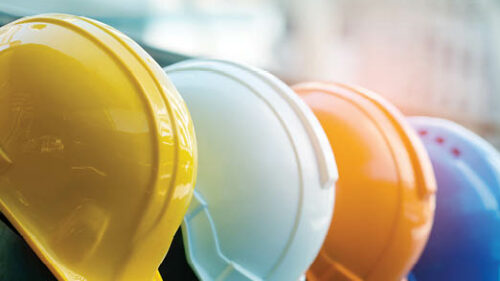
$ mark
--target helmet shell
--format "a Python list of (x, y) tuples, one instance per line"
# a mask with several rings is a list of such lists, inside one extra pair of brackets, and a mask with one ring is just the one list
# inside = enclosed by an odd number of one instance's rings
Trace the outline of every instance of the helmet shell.
[(434, 200), (435, 183), (431, 164), (419, 139), (399, 111), (375, 94), (363, 89), (339, 84), (321, 83), (305, 83), (292, 87), (306, 103), (310, 106), (324, 128), (336, 157), (340, 176), (337, 186), (334, 216), (325, 242), (317, 258), (307, 273), (308, 280), (400, 280), (406, 275), (418, 258), (425, 244), (431, 228), (434, 209)]
[(188, 207), (192, 194), (196, 164), (196, 147), (193, 127), (184, 103), (159, 66), (136, 44), (124, 35), (104, 24), (85, 18), (67, 15), (43, 15), (20, 19), (0, 29), (0, 209), (56, 277), (61, 280), (152, 280)]
[(326, 137), (314, 115), (300, 99), (286, 85), (270, 74), (250, 67), (228, 62), (208, 60), (193, 60), (169, 66), (165, 70), (184, 98), (192, 114), (199, 144), (200, 166), (194, 198), (186, 215), (182, 227), (187, 258), (197, 276), (202, 280), (297, 280), (306, 270), (317, 254), (330, 224), (334, 202), (334, 185), (337, 178), (337, 172), (334, 158)]
[(430, 156), (436, 176), (438, 187), (436, 212), (434, 224), (428, 243), (420, 259), (412, 272), (414, 280), (498, 280), (498, 274), (500, 266), (499, 244), (500, 246), (500, 156), (497, 150), (483, 139), (462, 126), (447, 120), (427, 117), (409, 117), (409, 121), (417, 130)]

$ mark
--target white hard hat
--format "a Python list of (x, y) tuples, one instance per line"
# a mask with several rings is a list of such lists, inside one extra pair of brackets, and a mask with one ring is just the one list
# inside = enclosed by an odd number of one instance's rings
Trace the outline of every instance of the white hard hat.
[(169, 66), (165, 70), (185, 100), (192, 115), (197, 135), (200, 161), (195, 194), (182, 226), (183, 238), (188, 261), (198, 277), (203, 280), (298, 280), (315, 258), (323, 242), (331, 221), (334, 201), (334, 186), (338, 176), (335, 161), (328, 141), (318, 121), (308, 107), (280, 80), (264, 71), (228, 62), (208, 60), (192, 60)]

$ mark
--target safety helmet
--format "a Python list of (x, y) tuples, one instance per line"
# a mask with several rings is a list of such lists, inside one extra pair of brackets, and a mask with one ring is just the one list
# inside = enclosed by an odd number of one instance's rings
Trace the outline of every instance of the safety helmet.
[(192, 60), (168, 66), (165, 70), (185, 100), (192, 115), (198, 139), (200, 163), (194, 197), (182, 225), (182, 234), (188, 262), (200, 280), (298, 280), (315, 258), (329, 227), (334, 205), (334, 185), (337, 178), (337, 172), (334, 158), (327, 139), (314, 115), (289, 87), (270, 74), (253, 68), (229, 62), (209, 60)]
[(443, 119), (424, 117), (412, 117), (408, 120), (417, 130), (430, 156), (436, 176), (438, 186), (436, 211), (434, 225), (427, 245), (419, 261), (412, 271), (414, 280), (482, 280), (489, 281), (498, 280), (500, 265), (500, 155), (490, 144), (470, 131), (457, 124)]
[(58, 280), (151, 280), (158, 277), (157, 268), (168, 250), (170, 242), (183, 217), (191, 199), (196, 165), (196, 148), (193, 127), (185, 104), (160, 67), (137, 45), (118, 31), (90, 19), (67, 15), (42, 15), (18, 20), (0, 29), (0, 210)]
[(433, 220), (435, 183), (431, 164), (416, 134), (399, 112), (387, 102), (375, 94), (363, 89), (339, 84), (317, 83), (305, 83), (297, 85), (293, 88), (313, 110), (327, 134), (338, 163), (340, 177), (337, 185), (335, 210), (329, 232), (317, 258), (307, 273), (307, 281), (330, 280), (401, 280), (406, 275), (418, 258), (426, 242)]

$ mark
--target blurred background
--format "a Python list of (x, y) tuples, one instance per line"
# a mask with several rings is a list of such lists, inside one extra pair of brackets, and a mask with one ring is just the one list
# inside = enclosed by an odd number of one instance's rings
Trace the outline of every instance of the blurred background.
[(212, 57), (244, 62), (264, 68), (291, 84), (308, 80), (338, 81), (356, 84), (380, 93), (409, 115), (429, 115), (452, 119), (475, 131), (500, 148), (500, 0), (310, 0), (306, 1), (292, 0), (101, 0), (3, 0), (0, 4), (0, 20), (5, 23), (16, 17), (47, 12), (63, 12), (94, 17), (122, 30), (141, 43), (163, 65), (182, 59), (182, 55)]

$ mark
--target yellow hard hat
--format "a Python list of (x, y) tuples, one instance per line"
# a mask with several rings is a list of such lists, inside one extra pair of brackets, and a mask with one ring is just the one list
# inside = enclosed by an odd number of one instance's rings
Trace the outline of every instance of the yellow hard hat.
[(436, 184), (431, 164), (424, 147), (413, 130), (402, 115), (392, 106), (375, 94), (363, 89), (338, 84), (316, 83), (304, 83), (293, 88), (312, 109), (325, 130), (337, 160), (339, 172), (339, 180), (337, 184), (335, 210), (329, 232), (317, 258), (307, 273), (308, 281), (345, 280), (369, 280), (394, 281), (403, 279), (419, 257), (429, 236), (434, 214)]
[(172, 238), (180, 224), (191, 199), (197, 160), (193, 126), (185, 104), (160, 67), (138, 45), (121, 33), (101, 23), (85, 18), (67, 15), (42, 15), (18, 20), (0, 29), (0, 209), (58, 280), (160, 280), (157, 269), (168, 250)]

